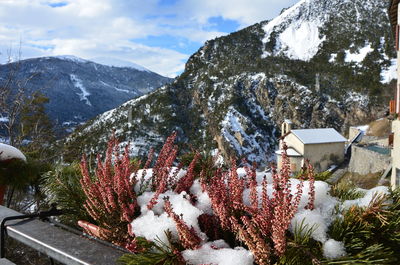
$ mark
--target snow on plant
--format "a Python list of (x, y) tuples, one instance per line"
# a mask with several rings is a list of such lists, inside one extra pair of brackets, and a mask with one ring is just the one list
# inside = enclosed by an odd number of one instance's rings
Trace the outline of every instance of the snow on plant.
[(173, 219), (177, 227), (178, 232), (179, 236), (180, 242), (185, 249), (195, 249), (199, 248), (201, 242), (201, 238), (197, 236), (197, 234), (193, 227), (189, 228), (187, 224), (183, 221), (183, 218), (181, 218), (175, 213), (174, 212), (168, 197), (165, 197), (164, 200), (165, 202), (164, 207), (165, 211), (168, 215), (170, 217)]
[[(116, 139), (110, 140), (104, 163), (99, 156), (94, 178), (90, 174), (86, 159), (81, 160), (82, 177), (81, 183), (87, 198), (85, 208), (102, 229), (100, 237), (122, 246), (138, 254), (123, 259), (126, 265), (139, 260), (147, 260), (149, 264), (157, 264), (156, 258), (171, 264), (182, 264), (182, 257), (190, 264), (284, 264), (329, 264), (337, 260), (356, 261), (361, 260), (358, 255), (371, 256), (376, 249), (380, 254), (371, 260), (375, 261), (389, 253), (379, 242), (361, 253), (348, 237), (348, 232), (358, 228), (353, 226), (354, 222), (362, 222), (369, 219), (388, 228), (378, 228), (385, 232), (389, 231), (400, 215), (400, 199), (394, 208), (399, 214), (392, 214), (382, 208), (385, 197), (379, 200), (375, 196), (375, 191), (387, 193), (386, 188), (377, 188), (364, 192), (362, 196), (343, 196), (342, 201), (329, 195), (330, 186), (324, 181), (315, 181), (312, 167), (309, 164), (298, 180), (291, 177), (290, 163), (285, 151), (282, 155), (282, 168), (279, 172), (274, 168), (268, 173), (256, 171), (256, 165), (237, 168), (235, 159), (232, 159), (228, 169), (204, 165), (202, 173), (195, 169), (201, 156), (196, 152), (186, 171), (181, 166), (175, 167), (178, 150), (174, 143), (176, 136), (175, 132), (167, 140), (152, 167), (154, 153), (152, 149), (145, 164), (131, 162), (128, 155), (128, 148), (120, 155)], [(158, 247), (146, 248), (142, 246), (146, 241), (152, 244), (159, 242)], [(364, 238), (363, 231), (359, 230), (357, 236)], [(377, 227), (370, 225), (372, 231)]]

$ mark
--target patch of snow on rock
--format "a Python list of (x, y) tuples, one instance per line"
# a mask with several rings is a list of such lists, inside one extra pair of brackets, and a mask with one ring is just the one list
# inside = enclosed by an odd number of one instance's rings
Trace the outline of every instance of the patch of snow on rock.
[(350, 50), (346, 50), (345, 52), (346, 54), (345, 58), (345, 62), (349, 62), (347, 63), (353, 62), (360, 63), (364, 60), (368, 53), (369, 53), (375, 50), (371, 47), (371, 44), (369, 44), (367, 45), (359, 50), (359, 51), (355, 53), (351, 53)]
[[(326, 38), (326, 36), (320, 36), (320, 32), (319, 28), (323, 26), (323, 22), (318, 19), (310, 19), (308, 12), (311, 5), (310, 0), (303, 0), (286, 10), (279, 16), (272, 20), (263, 27), (265, 35), (262, 41), (263, 43), (267, 43), (272, 39), (270, 39), (273, 32), (279, 33), (276, 36), (276, 42), (273, 54), (274, 54), (280, 51), (291, 59), (297, 59), (307, 61), (314, 57), (318, 51), (320, 45)], [(262, 56), (264, 58), (272, 54), (268, 51), (264, 51)]]
[(319, 29), (320, 23), (316, 22), (304, 22), (299, 25), (291, 25), (281, 34), (279, 39), (283, 49), (288, 49), (284, 52), (289, 58), (302, 60), (307, 61), (314, 57), (318, 51), (320, 45), (325, 39), (325, 37), (320, 38), (320, 34)]
[(391, 65), (386, 69), (384, 69), (381, 73), (381, 83), (387, 84), (388, 83), (394, 79), (397, 79), (397, 59), (392, 59), (391, 61)]

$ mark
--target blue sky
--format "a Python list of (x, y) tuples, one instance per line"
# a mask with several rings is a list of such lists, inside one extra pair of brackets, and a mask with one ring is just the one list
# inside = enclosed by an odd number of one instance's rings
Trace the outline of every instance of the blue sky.
[(203, 45), (206, 40), (225, 35), (258, 22), (273, 18), (279, 14), (282, 9), (295, 4), (298, 0), (138, 0), (0, 0), (0, 62), (4, 63), (8, 56), (17, 54), (20, 48), (22, 58), (61, 55), (73, 55), (87, 59), (99, 57), (104, 57), (133, 62), (165, 76), (173, 77), (182, 72), (186, 60)]

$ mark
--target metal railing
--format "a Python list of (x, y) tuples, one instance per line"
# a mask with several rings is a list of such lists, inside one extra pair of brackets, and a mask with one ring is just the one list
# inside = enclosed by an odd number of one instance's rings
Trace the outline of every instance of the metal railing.
[[(33, 217), (40, 217), (39, 213), (31, 215), (25, 216), (11, 209), (0, 205), (0, 219), (5, 232), (0, 234), (0, 240), (4, 245), (6, 236), (8, 236), (20, 242), (33, 249), (45, 254), (55, 260), (64, 264), (79, 265), (87, 265), (91, 264), (102, 265), (108, 265), (115, 264), (117, 259), (126, 252), (114, 248), (90, 239), (81, 235), (78, 235), (57, 227), (50, 223), (34, 219), (17, 220), (16, 216)], [(58, 213), (54, 210), (42, 213), (50, 214)], [(4, 257), (4, 248), (1, 256)]]

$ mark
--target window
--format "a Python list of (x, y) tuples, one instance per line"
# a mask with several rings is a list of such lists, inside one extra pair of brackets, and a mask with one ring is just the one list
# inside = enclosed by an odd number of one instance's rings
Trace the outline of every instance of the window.
[(292, 172), (296, 172), (297, 171), (297, 167), (296, 163), (291, 163), (291, 170)]

